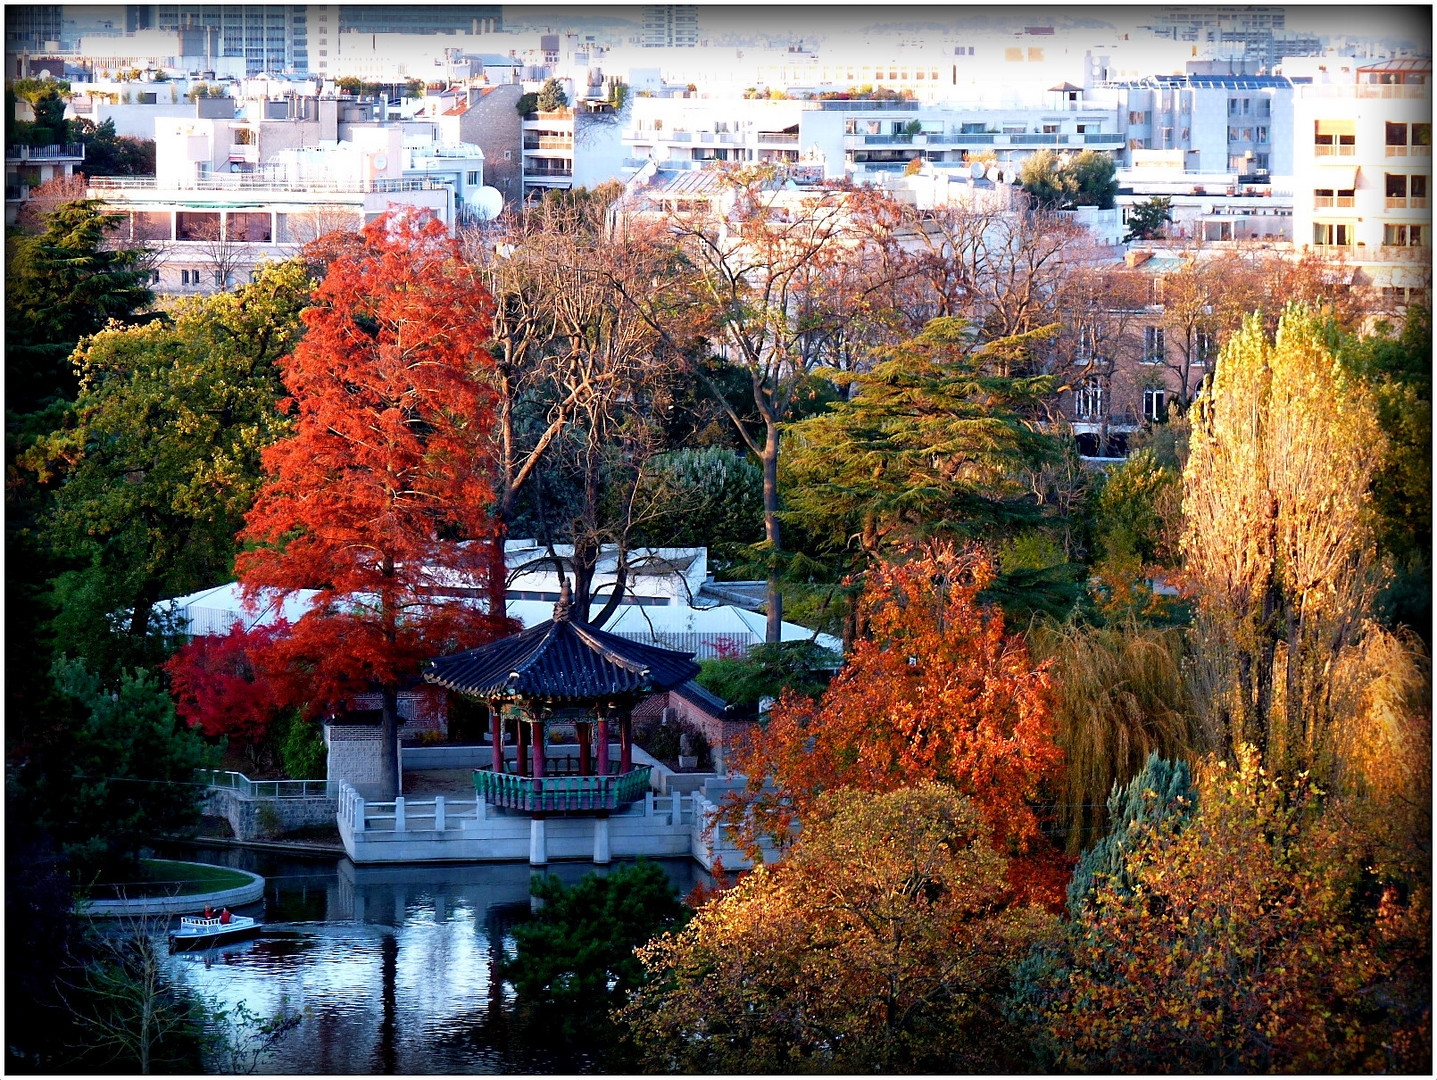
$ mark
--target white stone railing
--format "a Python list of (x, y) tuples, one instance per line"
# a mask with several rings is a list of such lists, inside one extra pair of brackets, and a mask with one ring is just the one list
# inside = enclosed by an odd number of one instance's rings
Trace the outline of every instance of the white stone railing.
[[(337, 815), (340, 825), (355, 834), (462, 831), (466, 822), (485, 821), (489, 815), (489, 809), (483, 800), (447, 798), (441, 795), (428, 798), (401, 797), (388, 801), (367, 800), (346, 782), (340, 782)], [(700, 793), (661, 795), (650, 790), (632, 806), (642, 810), (643, 816), (665, 826), (676, 827), (698, 821), (702, 828), (702, 815), (714, 808)]]

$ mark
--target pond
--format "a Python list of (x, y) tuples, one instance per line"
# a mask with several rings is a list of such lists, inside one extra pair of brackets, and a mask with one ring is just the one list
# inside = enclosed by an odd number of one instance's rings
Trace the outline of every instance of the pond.
[[(259, 938), (201, 952), (179, 953), (169, 957), (170, 973), (182, 983), (226, 1005), (243, 1004), (262, 1017), (286, 1008), (304, 1011), (304, 1019), (258, 1067), (260, 1073), (583, 1073), (598, 1069), (598, 1047), (572, 1043), (517, 1021), (510, 988), (494, 977), (491, 959), (500, 954), (511, 927), (529, 915), (530, 866), (524, 863), (357, 867), (344, 858), (297, 857), (237, 848), (185, 845), (166, 849), (162, 855), (248, 869), (267, 877), (265, 901), (238, 910), (264, 920), (265, 928)], [(682, 894), (710, 876), (691, 860), (657, 860)], [(567, 883), (604, 868), (582, 863), (554, 863), (549, 869)]]

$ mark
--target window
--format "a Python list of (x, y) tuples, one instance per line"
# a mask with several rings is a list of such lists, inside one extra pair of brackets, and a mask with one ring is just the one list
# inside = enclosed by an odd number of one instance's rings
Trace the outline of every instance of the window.
[(1406, 204), (1408, 188), (1408, 176), (1404, 174), (1398, 174), (1386, 173), (1385, 178), (1385, 195), (1388, 208), (1404, 208)]
[(1143, 393), (1143, 411), (1145, 418), (1153, 422), (1162, 422), (1166, 420), (1167, 413), (1166, 402), (1166, 391), (1162, 389), (1145, 389)]
[(1384, 226), (1383, 244), (1388, 246), (1409, 247), (1423, 246), (1427, 235), (1422, 225), (1394, 225), (1390, 224)]
[[(222, 271), (214, 271), (214, 286), (224, 288), (227, 284), (227, 275)], [(198, 278), (198, 271), (195, 276)]]
[(1200, 328), (1195, 331), (1194, 342), (1194, 354), (1192, 360), (1193, 364), (1206, 365), (1215, 354), (1215, 335), (1210, 331)]
[(1083, 361), (1093, 359), (1095, 352), (1095, 336), (1093, 328), (1088, 326), (1079, 326), (1076, 359)]
[(1353, 227), (1347, 224), (1329, 223), (1318, 222), (1314, 224), (1314, 232), (1313, 245), (1321, 247), (1345, 247), (1352, 246), (1353, 240)]
[(1386, 155), (1390, 157), (1399, 156), (1425, 156), (1430, 154), (1431, 134), (1431, 123), (1415, 123), (1410, 125), (1398, 122), (1387, 122), (1385, 126)]
[(1160, 327), (1145, 327), (1144, 332), (1144, 342), (1142, 362), (1148, 364), (1158, 364), (1165, 361), (1165, 330)]
[(1259, 126), (1254, 129), (1254, 135), (1253, 142), (1265, 144), (1269, 141), (1269, 128), (1264, 126)]
[(481, 175), (479, 171), (469, 171), (466, 175), (466, 184), (471, 187), (480, 185), (481, 181)]
[(1101, 380), (1096, 377), (1090, 377), (1075, 391), (1074, 402), (1074, 414), (1080, 418), (1097, 418), (1101, 416), (1103, 411), (1103, 391)]
[(1351, 156), (1355, 154), (1355, 120), (1317, 120), (1315, 124), (1314, 147), (1316, 156)]

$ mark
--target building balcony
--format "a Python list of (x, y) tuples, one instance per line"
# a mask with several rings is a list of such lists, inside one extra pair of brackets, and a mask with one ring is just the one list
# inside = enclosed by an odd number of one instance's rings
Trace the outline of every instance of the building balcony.
[(105, 200), (124, 199), (132, 192), (152, 202), (156, 192), (227, 191), (294, 193), (358, 193), (439, 190), (448, 186), (440, 180), (421, 178), (380, 178), (370, 181), (348, 178), (316, 178), (292, 180), (271, 174), (217, 174), (159, 185), (155, 177), (92, 177), (87, 186)]
[(1355, 253), (1356, 262), (1401, 263), (1430, 263), (1432, 256), (1432, 248), (1426, 245), (1394, 245), (1384, 244), (1373, 248), (1363, 247)]
[(540, 150), (553, 150), (572, 151), (574, 144), (572, 137), (562, 136), (540, 136), (536, 138), (532, 136), (526, 136), (523, 143), (523, 149), (527, 151)]
[(546, 812), (594, 812), (619, 810), (643, 798), (649, 787), (650, 766), (638, 766), (626, 772), (607, 775), (550, 775), (549, 767), (568, 763), (564, 758), (546, 764), (546, 775), (540, 778), (475, 769), (473, 776), (476, 796), (490, 805), (529, 813)]
[[(1356, 145), (1315, 145), (1313, 149), (1315, 158), (1331, 157), (1356, 157)], [(1394, 148), (1389, 147), (1389, 151)]]
[(1431, 145), (1393, 145), (1389, 144), (1385, 147), (1386, 157), (1403, 157), (1430, 158), (1432, 154)]
[(1410, 209), (1426, 209), (1429, 205), (1427, 197), (1386, 197), (1385, 206), (1387, 210)]
[(34, 146), (12, 145), (7, 148), (6, 162), (44, 161), (57, 162), (65, 161), (81, 162), (86, 158), (83, 144), (53, 144)]
[(1355, 198), (1350, 196), (1345, 197), (1323, 196), (1315, 196), (1313, 202), (1314, 208), (1351, 208), (1355, 206)]

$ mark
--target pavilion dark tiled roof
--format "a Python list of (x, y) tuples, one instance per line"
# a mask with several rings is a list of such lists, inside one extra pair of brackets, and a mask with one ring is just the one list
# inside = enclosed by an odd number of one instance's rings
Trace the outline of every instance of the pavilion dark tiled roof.
[(650, 646), (562, 618), (551, 620), (485, 646), (433, 660), (425, 675), (426, 680), (451, 690), (481, 698), (548, 698), (558, 702), (591, 701), (615, 695), (660, 692), (692, 679), (700, 670), (691, 653)]

